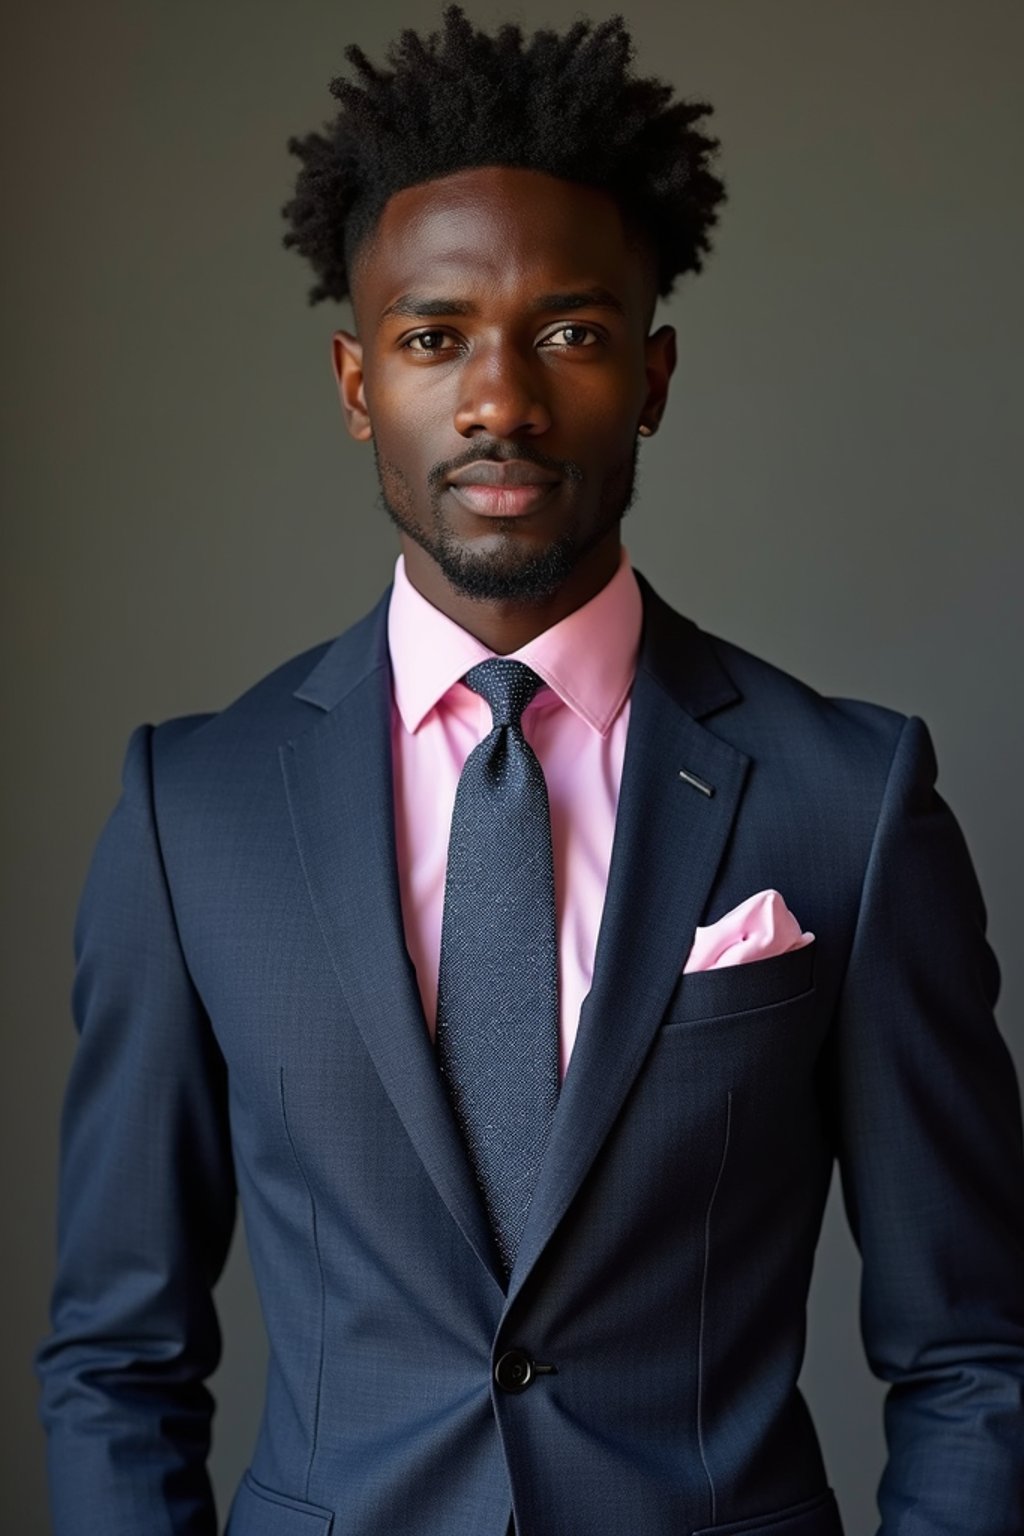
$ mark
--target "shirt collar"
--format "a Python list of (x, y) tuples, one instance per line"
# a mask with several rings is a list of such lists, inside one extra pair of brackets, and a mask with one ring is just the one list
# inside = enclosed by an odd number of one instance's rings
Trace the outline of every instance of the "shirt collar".
[[(609, 582), (589, 601), (512, 654), (512, 658), (528, 664), (570, 708), (598, 733), (605, 736), (629, 693), (634, 676), (642, 624), (642, 598), (625, 548), (621, 550), (618, 568)], [(388, 637), (395, 701), (405, 729), (413, 734), (446, 693), (473, 666), (495, 654), (430, 603), (414, 588), (405, 571), (403, 555), (398, 556), (388, 614)]]

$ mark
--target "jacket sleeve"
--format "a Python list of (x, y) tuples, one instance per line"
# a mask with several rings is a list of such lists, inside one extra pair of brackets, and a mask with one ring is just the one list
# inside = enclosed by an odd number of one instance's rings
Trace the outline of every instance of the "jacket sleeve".
[(864, 880), (857, 926), (833, 1032), (830, 1065), (839, 1162), (846, 1213), (862, 1257), (861, 1328), (869, 1366), (888, 1386), (884, 1412), (888, 1457), (879, 1488), (880, 1536), (1001, 1536), (1024, 1531), (1024, 1160), (1019, 1089), (1011, 1056), (993, 1018), (1001, 972), (986, 938), (986, 910), (961, 829), (935, 787), (936, 758), (925, 722), (910, 716), (895, 748)]
[(206, 1468), (213, 1400), (203, 1381), (218, 1363), (221, 1337), (210, 1291), (224, 1264), (235, 1217), (235, 1181), (229, 1141), (225, 1066), (180, 949), (155, 823), (151, 767), (153, 726), (140, 725), (125, 750), (122, 795), (99, 837), (80, 901), (75, 928), (75, 976), (71, 1001), (79, 1038), (65, 1098), (61, 1130), (57, 1273), (52, 1298), (52, 1332), (35, 1353), (45, 1428), (54, 1536), (214, 1536), (216, 1517)]

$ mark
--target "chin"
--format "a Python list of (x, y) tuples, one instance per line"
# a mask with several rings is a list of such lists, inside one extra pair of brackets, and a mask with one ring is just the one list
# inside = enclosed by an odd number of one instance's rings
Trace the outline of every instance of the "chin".
[(586, 536), (574, 525), (544, 538), (536, 519), (517, 518), (490, 519), (490, 526), (469, 536), (446, 521), (440, 508), (434, 507), (434, 522), (424, 527), (404, 506), (391, 500), (382, 487), (380, 500), (394, 525), (428, 554), (455, 593), (472, 600), (518, 604), (544, 603), (558, 593), (583, 558), (621, 522), (622, 511), (617, 503)]
[(522, 550), (503, 541), (499, 548), (483, 551), (461, 542), (442, 541), (439, 547), (424, 546), (438, 565), (449, 584), (462, 596), (483, 601), (540, 602), (552, 597), (564, 584), (577, 562), (579, 554), (571, 540), (553, 542), (539, 549)]

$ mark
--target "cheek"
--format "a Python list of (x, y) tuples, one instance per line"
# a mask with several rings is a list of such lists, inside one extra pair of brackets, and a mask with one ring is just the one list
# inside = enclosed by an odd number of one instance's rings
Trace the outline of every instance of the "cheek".
[(573, 441), (577, 446), (580, 455), (600, 473), (616, 469), (629, 459), (635, 442), (635, 418), (629, 405), (618, 400), (613, 408), (602, 410), (596, 407), (582, 413), (572, 434)]
[(583, 438), (597, 447), (600, 456), (611, 458), (621, 457), (622, 447), (632, 438), (646, 392), (646, 380), (642, 372), (635, 378), (633, 370), (626, 374), (580, 368), (575, 375), (559, 381), (556, 408), (561, 419)]
[(424, 506), (429, 502), (428, 475), (431, 462), (424, 454), (422, 448), (410, 443), (405, 437), (393, 435), (378, 441), (378, 467), (383, 486), (400, 485), (408, 498)]
[(416, 387), (416, 381), (401, 380), (398, 384), (378, 379), (367, 391), (367, 403), (375, 439), (380, 452), (412, 482), (424, 484), (429, 469), (452, 451), (452, 411), (449, 399), (443, 399), (441, 389)]
[(417, 431), (425, 423), (439, 423), (450, 420), (458, 384), (455, 372), (395, 366), (380, 367), (367, 375), (365, 383), (367, 403), (371, 414), (380, 418), (382, 428), (392, 437)]

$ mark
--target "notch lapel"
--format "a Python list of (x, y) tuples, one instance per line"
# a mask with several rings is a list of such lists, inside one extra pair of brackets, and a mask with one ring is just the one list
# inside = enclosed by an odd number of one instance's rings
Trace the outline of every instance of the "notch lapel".
[[(615, 1120), (649, 1050), (711, 890), (743, 792), (750, 759), (699, 723), (699, 718), (738, 699), (738, 692), (698, 626), (669, 609), (638, 575), (644, 600), (644, 630), (634, 687), (605, 904), (598, 938), (592, 986), (581, 1011), (579, 1029), (508, 1291), (509, 1306), (573, 1198)], [(714, 791), (710, 795), (692, 782), (695, 778)]]
[(386, 633), (389, 588), (373, 613), (333, 643), (295, 694), (327, 711), (311, 729), (281, 745), (279, 752), (293, 830), (312, 903), (342, 993), (388, 1095), (432, 1181), (464, 1235), (501, 1290), (500, 1270), (487, 1220), (440, 1078), (423, 1014), (415, 972), (405, 944), (396, 862), (391, 760), (391, 688)]

